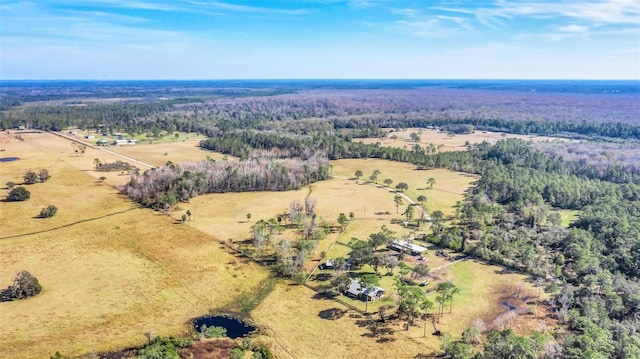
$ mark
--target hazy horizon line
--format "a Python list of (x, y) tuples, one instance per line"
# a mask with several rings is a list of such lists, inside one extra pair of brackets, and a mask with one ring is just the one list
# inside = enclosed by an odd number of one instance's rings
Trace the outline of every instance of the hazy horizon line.
[(310, 77), (308, 78), (206, 78), (208, 79), (186, 78), (182, 79), (178, 78), (133, 78), (111, 79), (85, 78), (60, 78), (52, 79), (32, 78), (10, 79), (0, 79), (0, 82), (30, 82), (81, 81), (108, 82), (135, 81), (203, 81), (211, 81), (630, 81), (640, 81), (640, 78), (543, 78), (539, 79), (527, 78), (316, 78)]

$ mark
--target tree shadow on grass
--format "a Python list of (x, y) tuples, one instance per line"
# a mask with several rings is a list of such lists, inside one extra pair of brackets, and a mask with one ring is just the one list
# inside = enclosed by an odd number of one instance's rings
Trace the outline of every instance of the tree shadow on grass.
[(368, 318), (367, 319), (357, 320), (356, 325), (366, 328), (369, 331), (361, 335), (364, 337), (375, 339), (379, 343), (383, 343), (392, 342), (396, 340), (393, 336), (394, 331), (389, 327), (389, 321), (375, 320)]
[(347, 311), (343, 309), (337, 308), (330, 308), (332, 309), (328, 309), (320, 311), (318, 315), (321, 318), (327, 320), (335, 320), (339, 319), (343, 317)]
[(441, 358), (445, 357), (441, 354), (433, 353), (431, 354), (419, 354), (414, 357), (414, 359), (428, 359), (437, 358)]
[(331, 279), (332, 277), (333, 276), (329, 273), (320, 273), (315, 275), (314, 276), (314, 280), (319, 281), (327, 281)]
[(325, 291), (327, 292), (318, 292), (311, 298), (318, 300), (332, 300), (336, 298), (339, 294), (329, 291)]

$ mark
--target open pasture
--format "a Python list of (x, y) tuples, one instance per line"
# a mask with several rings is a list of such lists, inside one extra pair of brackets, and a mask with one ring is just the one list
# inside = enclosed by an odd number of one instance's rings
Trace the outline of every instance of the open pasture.
[[(231, 243), (241, 242), (250, 238), (251, 226), (259, 220), (267, 220), (281, 216), (288, 211), (291, 202), (299, 200), (302, 204), (307, 196), (317, 199), (316, 211), (319, 222), (325, 221), (333, 226), (337, 226), (337, 219), (340, 213), (354, 214), (354, 220), (348, 224), (344, 234), (332, 233), (320, 244), (315, 253), (318, 255), (329, 247), (339, 234), (341, 242), (347, 243), (352, 237), (366, 239), (370, 233), (378, 232), (382, 225), (386, 225), (400, 236), (410, 232), (410, 227), (403, 227), (400, 223), (390, 224), (392, 218), (400, 222), (404, 218), (401, 214), (409, 203), (405, 200), (405, 204), (397, 210), (394, 202), (395, 190), (382, 186), (351, 180), (356, 169), (361, 169), (367, 175), (375, 169), (382, 170), (381, 178), (387, 175), (409, 184), (409, 189), (406, 194), (415, 200), (422, 193), (428, 197), (426, 205), (428, 211), (440, 210), (449, 215), (453, 214), (456, 201), (462, 200), (464, 191), (468, 189), (476, 177), (465, 174), (442, 169), (423, 171), (418, 171), (410, 164), (375, 159), (332, 161), (334, 179), (316, 183), (296, 191), (276, 192), (257, 192), (210, 194), (191, 199), (189, 203), (182, 203), (171, 213), (177, 221), (188, 209), (192, 214), (192, 219), (186, 223), (220, 240)], [(416, 188), (425, 188), (427, 177), (434, 177), (437, 181), (433, 189), (428, 190)], [(294, 230), (283, 231), (281, 238), (293, 240), (296, 236)]]
[[(467, 149), (467, 144), (477, 144), (486, 141), (490, 143), (495, 143), (500, 140), (507, 138), (516, 138), (528, 141), (538, 142), (549, 141), (566, 141), (565, 139), (543, 136), (511, 134), (486, 131), (476, 131), (471, 134), (458, 134), (451, 136), (444, 132), (434, 129), (407, 128), (399, 131), (389, 130), (386, 138), (376, 138), (354, 139), (354, 141), (370, 144), (378, 143), (383, 147), (405, 148), (410, 149), (417, 143), (424, 148), (432, 144), (440, 151), (463, 151)], [(410, 138), (412, 133), (417, 133), (420, 137), (420, 142), (416, 142)], [(398, 137), (393, 140), (393, 136)]]
[[(188, 136), (186, 138), (184, 133), (180, 138), (167, 140), (160, 142), (153, 141), (152, 143), (141, 143), (131, 146), (127, 145), (117, 146), (111, 146), (110, 150), (139, 160), (157, 166), (161, 166), (170, 161), (174, 163), (195, 162), (210, 158), (216, 160), (220, 160), (225, 156), (219, 153), (207, 150), (199, 147), (199, 143), (205, 137), (197, 136)], [(232, 156), (227, 157), (232, 158)]]
[[(3, 355), (12, 358), (48, 357), (58, 350), (66, 356), (113, 350), (146, 342), (145, 332), (151, 331), (155, 335), (181, 335), (188, 330), (187, 322), (191, 319), (227, 305), (243, 292), (250, 292), (269, 274), (266, 270), (249, 261), (239, 259), (228, 252), (213, 238), (188, 226), (177, 225), (172, 218), (147, 209), (139, 208), (106, 184), (97, 184), (95, 178), (76, 168), (84, 165), (82, 157), (59, 152), (55, 145), (52, 151), (40, 151), (38, 147), (47, 145), (36, 141), (38, 134), (15, 143), (2, 143), (5, 153), (16, 150), (21, 161), (2, 163), (2, 181), (19, 179), (26, 169), (47, 168), (53, 176), (48, 182), (27, 186), (33, 195), (29, 201), (20, 203), (0, 202), (0, 223), (3, 237), (0, 241), (0, 286), (4, 288), (10, 284), (16, 272), (25, 268), (37, 277), (44, 288), (42, 294), (26, 300), (0, 303), (0, 340), (4, 345)], [(47, 219), (34, 219), (42, 204), (55, 204), (60, 209), (55, 217)]]
[[(15, 133), (3, 135), (3, 146), (7, 147), (6, 153), (13, 151), (22, 159), (33, 160), (27, 165), (23, 163), (12, 163), (15, 169), (10, 175), (14, 182), (21, 183), (24, 170), (46, 168), (51, 172), (60, 165), (66, 166), (62, 171), (72, 168), (92, 176), (96, 182), (101, 177), (106, 177), (104, 183), (111, 185), (120, 185), (126, 183), (129, 179), (128, 173), (119, 171), (105, 172), (96, 170), (95, 158), (104, 163), (112, 163), (118, 161), (127, 162), (143, 171), (151, 167), (147, 165), (124, 158), (115, 154), (106, 148), (86, 146), (82, 154), (80, 144), (52, 133), (43, 132), (39, 133), (29, 133), (19, 134), (25, 141), (18, 141), (13, 137)], [(76, 135), (78, 140), (89, 143)]]
[[(465, 191), (479, 178), (473, 175), (441, 169), (425, 170), (417, 170), (414, 165), (406, 163), (375, 159), (345, 159), (332, 162), (334, 176), (340, 176), (354, 179), (356, 170), (360, 170), (364, 173), (360, 181), (370, 181), (369, 177), (376, 169), (380, 171), (377, 182), (380, 187), (384, 187), (383, 181), (388, 178), (394, 180), (387, 191), (395, 191), (395, 186), (401, 182), (407, 182), (409, 189), (403, 193), (417, 202), (417, 198), (421, 195), (428, 197), (425, 206), (428, 212), (439, 210), (446, 215), (453, 215), (455, 211), (455, 202), (462, 201)], [(428, 189), (427, 179), (433, 177), (436, 181), (432, 189)], [(393, 207), (391, 213), (396, 214), (396, 209), (393, 200), (394, 194), (390, 194), (390, 200)], [(401, 214), (408, 204), (405, 199), (403, 206), (398, 208)]]
[[(288, 210), (291, 202), (298, 200), (303, 203), (307, 195), (317, 200), (317, 223), (325, 221), (332, 226), (338, 226), (337, 219), (341, 212), (348, 216), (350, 212), (354, 212), (354, 220), (347, 225), (348, 235), (365, 239), (370, 233), (378, 231), (383, 224), (389, 225), (390, 218), (400, 218), (395, 212), (392, 193), (384, 189), (344, 179), (335, 178), (330, 180), (316, 183), (296, 191), (278, 192), (259, 192), (208, 194), (191, 199), (189, 203), (184, 203), (171, 213), (177, 221), (189, 209), (192, 213), (192, 220), (185, 223), (220, 240), (230, 243), (238, 243), (249, 239), (251, 227), (259, 220), (267, 220), (281, 216)], [(337, 236), (345, 237), (346, 232), (342, 234), (335, 232), (329, 234), (326, 239), (320, 242), (315, 252), (313, 266), (319, 259), (320, 252), (327, 250)], [(286, 229), (276, 239), (276, 243), (280, 239), (294, 240), (297, 236), (296, 229)], [(399, 225), (391, 225), (394, 231), (405, 234), (409, 230)], [(251, 218), (247, 221), (247, 214), (251, 214)], [(288, 220), (282, 220), (283, 226)]]
[[(30, 170), (37, 172), (41, 169), (47, 169), (51, 177), (47, 182), (24, 186), (31, 194), (31, 200), (20, 202), (0, 202), (0, 238), (45, 231), (70, 225), (76, 223), (105, 217), (117, 213), (133, 209), (138, 207), (106, 183), (98, 183), (89, 170), (82, 171), (77, 168), (91, 168), (88, 152), (83, 158), (75, 155), (69, 141), (47, 134), (24, 134), (24, 142), (8, 136), (2, 136), (3, 155), (19, 157), (17, 161), (0, 163), (0, 183), (14, 182), (17, 186), (22, 184), (25, 171)], [(55, 217), (46, 219), (37, 218), (40, 210), (49, 205), (56, 205), (59, 210)]]
[[(364, 352), (367, 358), (412, 358), (422, 354), (432, 354), (440, 349), (440, 338), (433, 335), (434, 329), (430, 320), (427, 324), (425, 337), (425, 321), (417, 320), (406, 331), (404, 319), (387, 319), (385, 323), (374, 323), (367, 320), (367, 316), (335, 301), (328, 299), (305, 287), (281, 285), (265, 301), (251, 313), (257, 323), (267, 323), (275, 339), (276, 353), (283, 358), (320, 357), (361, 358)], [(440, 270), (442, 276), (460, 288), (460, 293), (454, 297), (451, 314), (447, 305), (445, 312), (436, 325), (439, 330), (449, 333), (456, 339), (460, 338), (462, 331), (472, 326), (477, 319), (481, 319), (489, 330), (500, 325), (519, 327), (523, 321), (536, 321), (529, 315), (513, 316), (513, 324), (506, 319), (509, 307), (502, 303), (507, 302), (521, 310), (528, 307), (527, 303), (536, 300), (537, 292), (525, 276), (505, 271), (500, 267), (469, 260), (456, 263), (445, 269)], [(369, 311), (372, 319), (379, 319), (378, 309), (381, 302), (369, 302)], [(366, 303), (340, 296), (340, 299), (363, 311)], [(429, 295), (429, 299), (435, 302), (435, 293)], [(385, 316), (392, 314), (395, 310), (386, 310)], [(390, 300), (383, 300), (384, 304), (389, 304)], [(384, 283), (380, 286), (388, 288)]]

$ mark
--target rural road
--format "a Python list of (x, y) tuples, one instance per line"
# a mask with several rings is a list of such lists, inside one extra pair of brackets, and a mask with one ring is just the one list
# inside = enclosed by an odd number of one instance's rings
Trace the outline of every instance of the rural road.
[(156, 168), (157, 166), (147, 163), (119, 153), (110, 150), (84, 141), (75, 137), (64, 134), (60, 132), (50, 132), (56, 135), (88, 147), (88, 148), (97, 149), (103, 151), (112, 155), (117, 156), (126, 160), (137, 163), (144, 166), (151, 168)]

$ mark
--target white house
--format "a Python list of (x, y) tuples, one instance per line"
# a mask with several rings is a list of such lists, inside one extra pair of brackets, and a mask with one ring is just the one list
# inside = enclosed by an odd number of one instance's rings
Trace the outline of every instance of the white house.
[(358, 299), (369, 301), (373, 301), (379, 299), (385, 292), (383, 288), (373, 286), (368, 288), (362, 285), (358, 280), (352, 279), (349, 287), (346, 292), (346, 295), (351, 296)]

